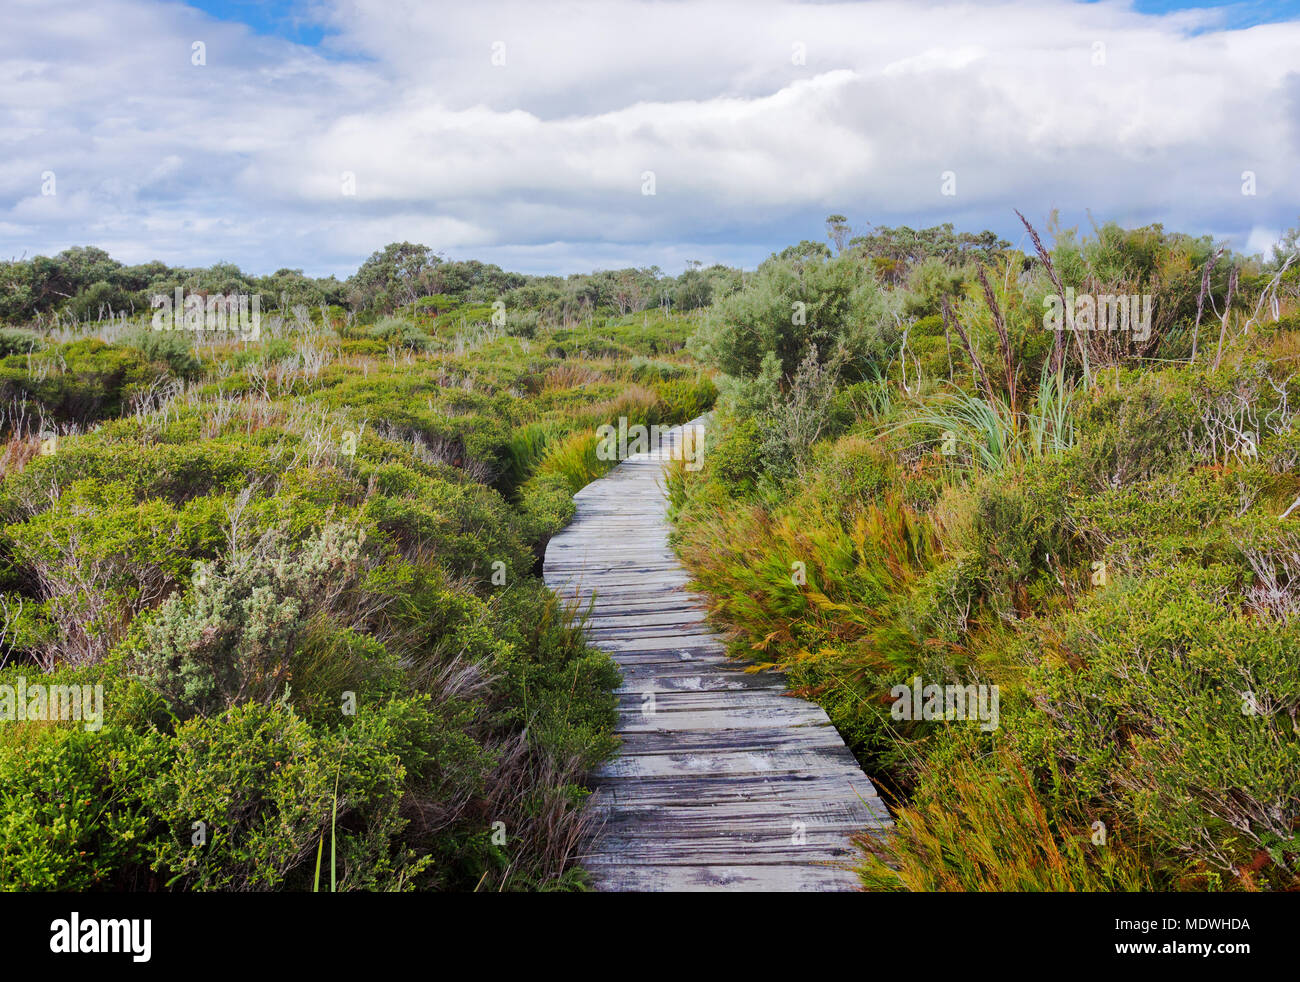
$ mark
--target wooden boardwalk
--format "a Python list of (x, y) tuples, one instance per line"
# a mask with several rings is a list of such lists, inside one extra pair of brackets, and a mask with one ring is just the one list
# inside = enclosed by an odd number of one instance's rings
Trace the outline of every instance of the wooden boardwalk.
[(588, 624), (590, 643), (612, 653), (625, 677), (619, 693), (620, 754), (594, 774), (595, 802), (603, 825), (582, 859), (599, 889), (619, 891), (708, 890), (853, 890), (859, 885), (850, 868), (857, 855), (851, 834), (889, 826), (887, 810), (820, 706), (787, 695), (780, 675), (744, 673), (704, 622), (704, 599), (686, 590), (688, 576), (667, 543), (668, 529), (661, 474), (663, 463), (682, 440), (677, 427), (655, 452), (633, 456), (576, 495), (575, 520), (548, 543), (543, 571), (547, 584), (565, 599), (594, 604)]

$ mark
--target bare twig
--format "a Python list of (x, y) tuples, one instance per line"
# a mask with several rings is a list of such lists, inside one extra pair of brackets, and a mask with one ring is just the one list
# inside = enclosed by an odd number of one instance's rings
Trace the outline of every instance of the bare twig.
[(1209, 292), (1210, 279), (1213, 269), (1225, 250), (1221, 247), (1209, 257), (1203, 269), (1200, 291), (1197, 303), (1197, 310), (1194, 328), (1193, 341), (1189, 364), (1194, 363), (1198, 349), (1199, 327), (1202, 316), (1205, 300)]
[(1221, 317), (1221, 329), (1213, 369), (1217, 371), (1221, 362), (1222, 352), (1231, 306), (1237, 286), (1239, 271), (1235, 265), (1230, 271), (1224, 310)]

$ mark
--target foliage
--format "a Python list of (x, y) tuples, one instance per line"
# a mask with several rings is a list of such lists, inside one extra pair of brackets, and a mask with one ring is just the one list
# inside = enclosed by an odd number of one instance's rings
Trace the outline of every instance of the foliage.
[[(494, 293), (525, 281), (483, 264), (439, 262), (417, 249), (381, 252), (362, 284), (376, 289), (373, 308), (305, 310), (307, 281), (294, 270), (275, 274), (285, 292), (257, 342), (149, 331), (147, 313), (93, 329), (45, 324), (45, 342), (17, 338), (0, 364), (9, 440), (0, 492), (0, 588), (6, 670), (42, 680), (84, 676), (105, 683), (106, 723), (93, 734), (60, 722), (0, 726), (0, 887), (8, 889), (309, 889), (326, 833), (335, 847), (338, 889), (583, 889), (580, 848), (591, 831), (586, 774), (611, 751), (617, 672), (608, 655), (587, 646), (578, 620), (535, 578), (547, 538), (573, 514), (572, 494), (615, 462), (593, 459), (598, 426), (613, 422), (677, 424), (707, 411), (716, 393), (712, 381), (680, 353), (691, 324), (666, 310), (597, 318), (561, 328), (538, 315), (524, 338), (492, 324)], [(257, 289), (234, 267), (213, 268), (197, 279), (212, 289)], [(407, 298), (413, 290), (438, 299), (375, 322), (382, 295)], [(173, 275), (163, 266), (139, 290)]]
[[(939, 231), (882, 230), (852, 240), (832, 261), (812, 242), (772, 260), (702, 326), (691, 347), (726, 374), (703, 472), (673, 475), (674, 541), (739, 656), (786, 673), (798, 693), (819, 701), (871, 776), (894, 798), (896, 826), (887, 837), (864, 836), (863, 883), (875, 890), (1293, 889), (1300, 880), (1300, 746), (1297, 742), (1299, 559), (1294, 297), (1248, 258), (1217, 252), (1209, 240), (1107, 224), (1088, 237), (1060, 228), (1050, 251), (1032, 230), (1037, 260), (992, 241), (960, 245)], [(824, 287), (828, 265), (853, 255), (876, 283), (877, 310), (898, 312), (899, 320), (858, 318), (854, 329), (877, 325), (865, 379), (846, 371), (824, 403), (824, 422), (796, 466), (768, 449), (781, 429), (773, 416), (797, 388), (800, 356), (847, 292)], [(1149, 340), (1043, 330), (1043, 298), (1064, 286), (1084, 292), (1154, 293), (1157, 313)], [(989, 734), (965, 724), (894, 720), (890, 687), (919, 677), (938, 684), (993, 684), (1001, 691), (1001, 724)], [(789, 304), (808, 282), (820, 282), (827, 302), (804, 333), (788, 322)], [(1198, 305), (1220, 310), (1215, 357), (1193, 354)]]

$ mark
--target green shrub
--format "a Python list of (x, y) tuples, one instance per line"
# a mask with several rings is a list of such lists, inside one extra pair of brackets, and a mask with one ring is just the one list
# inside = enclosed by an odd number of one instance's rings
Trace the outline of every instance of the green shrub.
[(188, 331), (160, 331), (149, 329), (143, 329), (124, 336), (118, 343), (139, 351), (151, 362), (165, 364), (174, 376), (185, 379), (192, 379), (201, 375), (202, 363), (195, 353)]
[(1294, 884), (1300, 865), (1300, 737), (1292, 721), (1300, 708), (1300, 632), (1295, 625), (1246, 614), (1230, 599), (1241, 590), (1240, 570), (1179, 564), (1148, 578), (1122, 579), (1094, 593), (1078, 611), (1063, 618), (1060, 657), (1047, 657), (1032, 676), (1039, 706), (1052, 727), (1045, 740), (1084, 797), (1100, 801), (1154, 838), (1164, 855), (1186, 863), (1185, 871), (1240, 886)]
[(735, 425), (719, 427), (723, 435), (705, 454), (710, 476), (716, 478), (731, 495), (738, 497), (743, 497), (753, 493), (756, 484), (763, 471), (763, 436), (760, 423), (754, 417), (739, 421)]
[(315, 616), (341, 608), (361, 569), (364, 536), (336, 523), (292, 551), (280, 535), (268, 534), (246, 555), (236, 557), (220, 568), (196, 570), (193, 591), (171, 596), (144, 629), (144, 640), (135, 653), (134, 671), (167, 698), (177, 716), (214, 713), (246, 701), (268, 703), (280, 697), (288, 677), (291, 656)]
[(23, 735), (6, 732), (0, 744), (0, 889), (11, 891), (78, 891), (145, 888), (153, 819), (140, 794), (165, 762), (153, 744), (117, 726), (89, 732), (80, 724), (22, 723), (7, 722), (2, 727), (25, 729)]
[(379, 492), (370, 496), (361, 514), (406, 555), (427, 554), (435, 557), (448, 570), (462, 576), (484, 578), (490, 575), (494, 562), (502, 561), (511, 574), (520, 574), (531, 566), (531, 558), (514, 524), (506, 504), (499, 495), (475, 483), (454, 484), (439, 479), (418, 476), (396, 465), (387, 465), (372, 472)]
[(472, 789), (491, 760), (470, 742), (429, 712), (427, 697), (363, 708), (352, 727), (331, 731), (314, 731), (285, 705), (243, 705), (217, 717), (192, 719), (176, 729), (171, 765), (148, 786), (147, 803), (167, 829), (155, 848), (154, 865), (170, 882), (198, 890), (310, 889), (309, 868), (324, 838), (330, 838), (327, 851), (338, 855), (338, 889), (411, 889), (432, 860), (401, 843), (407, 821), (400, 814), (405, 782), (430, 782), (444, 789), (467, 781)]
[(1172, 370), (1163, 372), (1123, 371), (1115, 381), (1108, 374), (1080, 404), (1078, 467), (1092, 489), (1119, 487), (1158, 475), (1184, 471), (1191, 461), (1187, 435), (1195, 430), (1200, 421), (1184, 374)]
[(192, 499), (179, 508), (162, 499), (135, 504), (130, 488), (91, 479), (71, 483), (46, 511), (4, 528), (14, 560), (27, 579), (35, 583), (56, 636), (46, 657), (74, 664), (88, 664), (102, 659), (125, 631), (132, 618), (150, 607), (189, 570), (189, 557), (215, 549), (224, 516), (220, 501), (208, 498)]
[(41, 350), (45, 345), (44, 339), (39, 335), (33, 332), (12, 328), (0, 328), (0, 359), (15, 354), (27, 354)]
[(616, 700), (612, 693), (621, 681), (616, 664), (607, 653), (587, 646), (580, 625), (567, 616), (558, 598), (534, 581), (523, 582), (500, 595), (494, 607), (504, 638), (513, 643), (501, 647), (492, 667), (500, 679), (493, 696), (494, 722), (500, 726), (527, 726), (538, 746), (557, 761), (575, 758), (592, 767), (615, 750), (613, 731)]
[(815, 457), (811, 483), (807, 493), (822, 513), (836, 518), (843, 524), (851, 524), (853, 515), (867, 505), (878, 500), (891, 483), (894, 476), (892, 462), (874, 440), (852, 434), (835, 442), (822, 444)]
[(40, 408), (48, 419), (75, 423), (83, 427), (97, 420), (117, 416), (130, 406), (131, 397), (141, 392), (158, 378), (157, 366), (137, 349), (110, 346), (97, 339), (90, 338), (47, 348), (35, 354), (11, 354), (0, 359), (0, 403), (26, 399)]

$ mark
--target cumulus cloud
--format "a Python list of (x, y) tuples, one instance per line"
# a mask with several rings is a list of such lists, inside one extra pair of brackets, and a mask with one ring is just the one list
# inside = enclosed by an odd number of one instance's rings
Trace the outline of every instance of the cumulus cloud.
[[(330, 32), (318, 48), (261, 35), (179, 4), (109, 0), (100, 4), (11, 3), (0, 62), (0, 254), (51, 252), (73, 244), (99, 244), (125, 260), (202, 264), (225, 258), (257, 272), (290, 266), (345, 275), (385, 242), (410, 238), (457, 257), (472, 256), (539, 273), (652, 263), (674, 272), (689, 258), (751, 264), (791, 241), (818, 236), (828, 211), (847, 213), (856, 225), (951, 222), (1016, 236), (1012, 207), (1040, 216), (1058, 207), (1067, 220), (1159, 221), (1258, 251), (1300, 215), (1300, 183), (1293, 163), (1300, 148), (1300, 25), (1292, 21), (1231, 30), (1223, 10), (1144, 16), (1125, 3), (1016, 0), (976, 5), (942, 2), (801, 3), (753, 0), (437, 4), (339, 0), (315, 6)], [(45, 173), (57, 175), (57, 194), (42, 194)], [(1242, 195), (1245, 171), (1253, 173), (1256, 195)]]

